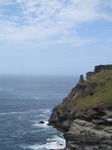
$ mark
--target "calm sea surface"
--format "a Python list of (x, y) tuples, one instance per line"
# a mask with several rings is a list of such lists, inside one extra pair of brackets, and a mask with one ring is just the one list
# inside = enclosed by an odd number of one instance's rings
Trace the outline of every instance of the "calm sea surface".
[[(47, 126), (47, 121), (49, 118), (51, 112), (54, 107), (61, 102), (64, 97), (67, 96), (71, 89), (76, 85), (78, 78), (76, 77), (68, 76), (70, 77), (42, 76), (0, 76), (0, 150), (40, 150), (59, 149), (64, 147), (65, 145), (65, 141), (62, 136), (62, 133), (61, 133), (55, 129), (49, 126)], [(46, 122), (44, 124), (40, 124), (38, 123), (42, 120)]]

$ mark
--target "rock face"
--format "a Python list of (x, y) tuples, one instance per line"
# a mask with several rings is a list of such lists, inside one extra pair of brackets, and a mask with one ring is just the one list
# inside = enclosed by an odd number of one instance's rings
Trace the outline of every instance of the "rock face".
[(87, 73), (87, 78), (86, 82), (81, 74), (79, 82), (74, 89), (73, 88), (69, 94), (63, 101), (63, 102), (53, 109), (52, 113), (49, 120), (49, 124), (60, 130), (64, 132), (64, 136), (66, 140), (67, 144), (65, 150), (111, 150), (112, 148), (112, 65), (99, 65), (101, 66), (96, 66), (94, 72), (91, 72)]

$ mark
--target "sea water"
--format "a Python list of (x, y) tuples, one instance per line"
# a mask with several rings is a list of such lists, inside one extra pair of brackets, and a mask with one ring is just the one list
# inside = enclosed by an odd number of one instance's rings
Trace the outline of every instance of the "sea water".
[[(74, 87), (77, 81), (77, 77), (69, 76), (68, 77), (62, 76), (30, 76), (0, 76), (0, 150), (43, 150), (58, 149), (62, 149), (65, 147), (66, 143), (63, 137), (63, 134), (52, 127), (47, 125), (48, 124), (48, 120), (52, 111), (53, 108), (63, 100), (63, 98), (67, 96), (67, 95), (70, 91), (72, 87)], [(40, 124), (39, 121), (44, 121), (44, 124)]]

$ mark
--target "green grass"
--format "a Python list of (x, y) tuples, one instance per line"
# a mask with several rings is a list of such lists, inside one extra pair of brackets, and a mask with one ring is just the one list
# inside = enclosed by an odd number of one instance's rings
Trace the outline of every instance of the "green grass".
[[(87, 80), (86, 82), (95, 83), (102, 83), (102, 85), (97, 87), (96, 89), (95, 87), (95, 93), (92, 95), (83, 96), (83, 94), (81, 94), (76, 98), (78, 99), (75, 99), (72, 106), (74, 107), (70, 108), (73, 110), (90, 108), (99, 106), (100, 105), (105, 105), (112, 104), (112, 71), (107, 71), (109, 72), (103, 72), (102, 74), (102, 72), (96, 75), (92, 76), (92, 79), (91, 80)], [(67, 104), (68, 100), (66, 98), (62, 103), (57, 106), (58, 109), (64, 109), (62, 108), (66, 109)], [(68, 97), (68, 99), (72, 99), (73, 97), (73, 92), (71, 92)], [(89, 90), (88, 88), (87, 90)]]
[(111, 103), (112, 105), (112, 72), (107, 72), (109, 73), (103, 73), (93, 78), (90, 82), (100, 82), (104, 84), (102, 87), (98, 88), (92, 96), (91, 95), (85, 96), (87, 97), (80, 96), (77, 100), (75, 104), (75, 107), (78, 108), (87, 108), (101, 105), (102, 104), (109, 104)]
[(60, 109), (63, 108), (66, 106), (66, 101), (65, 99), (62, 103), (57, 106), (59, 110)]

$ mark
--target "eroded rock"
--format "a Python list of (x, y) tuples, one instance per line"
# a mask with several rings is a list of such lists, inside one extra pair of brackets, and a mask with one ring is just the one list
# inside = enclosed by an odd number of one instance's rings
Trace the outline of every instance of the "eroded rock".
[(111, 92), (112, 84), (112, 65), (99, 65), (101, 66), (96, 66), (94, 72), (88, 72), (87, 74), (87, 78), (86, 82), (81, 74), (78, 84), (73, 88), (69, 94), (63, 101), (63, 102), (53, 109), (53, 111), (49, 120), (49, 124), (64, 132), (64, 136), (66, 140), (67, 144), (65, 150), (111, 150), (112, 148), (112, 96)]

